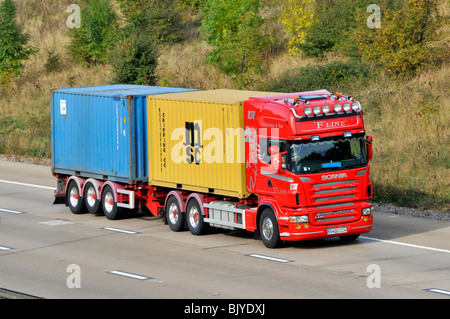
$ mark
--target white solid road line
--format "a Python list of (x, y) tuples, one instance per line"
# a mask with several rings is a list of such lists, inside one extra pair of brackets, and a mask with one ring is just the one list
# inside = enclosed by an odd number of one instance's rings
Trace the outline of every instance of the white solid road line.
[(31, 187), (45, 189), (51, 190), (55, 190), (57, 188), (51, 187), (50, 187), (39, 185), (24, 183), (17, 182), (4, 180), (0, 180), (1, 183), (5, 183), (17, 185)]
[(359, 238), (375, 241), (392, 244), (410, 247), (415, 248), (423, 249), (433, 251), (446, 253), (450, 253), (450, 250), (434, 248), (432, 247), (423, 246), (411, 244), (400, 242), (375, 238), (374, 238), (362, 236)]
[(441, 289), (431, 288), (433, 289), (425, 289), (426, 291), (442, 294), (450, 296), (450, 291), (445, 290)]

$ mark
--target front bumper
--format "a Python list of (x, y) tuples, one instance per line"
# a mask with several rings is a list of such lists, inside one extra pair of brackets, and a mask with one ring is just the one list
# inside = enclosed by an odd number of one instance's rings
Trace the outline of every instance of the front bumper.
[(280, 238), (285, 241), (297, 241), (344, 236), (361, 234), (371, 232), (373, 225), (373, 214), (361, 216), (358, 220), (345, 223), (322, 225), (313, 225), (310, 223), (289, 223), (288, 219), (284, 223), (280, 221)]

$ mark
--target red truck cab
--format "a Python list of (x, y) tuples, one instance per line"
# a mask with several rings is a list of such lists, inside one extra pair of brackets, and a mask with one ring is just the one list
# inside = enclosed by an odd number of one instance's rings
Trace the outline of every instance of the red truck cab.
[(360, 234), (370, 232), (373, 223), (372, 206), (368, 201), (372, 196), (369, 162), (372, 156), (372, 138), (366, 135), (361, 104), (350, 97), (331, 93), (326, 90), (263, 97), (251, 98), (244, 103), (246, 140), (246, 155), (247, 191), (258, 196), (258, 209), (246, 210), (246, 226), (248, 230), (258, 230), (266, 247), (276, 247), (283, 241), (293, 241), (340, 236), (343, 239), (356, 239)]

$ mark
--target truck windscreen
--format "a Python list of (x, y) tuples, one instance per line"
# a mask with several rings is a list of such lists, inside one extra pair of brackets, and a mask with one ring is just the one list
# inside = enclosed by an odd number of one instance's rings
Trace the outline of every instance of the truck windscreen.
[(359, 167), (367, 165), (367, 154), (364, 139), (363, 137), (344, 138), (341, 136), (322, 140), (315, 142), (290, 142), (290, 156), (291, 158), (290, 169), (293, 173), (302, 174), (340, 170)]

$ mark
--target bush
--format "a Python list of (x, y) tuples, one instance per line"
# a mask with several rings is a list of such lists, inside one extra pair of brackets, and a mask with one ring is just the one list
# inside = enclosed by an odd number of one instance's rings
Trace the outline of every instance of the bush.
[(120, 4), (123, 12), (127, 18), (126, 25), (122, 30), (122, 38), (118, 43), (113, 53), (111, 61), (113, 68), (114, 82), (144, 85), (154, 85), (157, 79), (155, 73), (157, 65), (157, 47), (164, 43), (168, 43), (177, 39), (176, 32), (177, 26), (175, 10), (171, 10), (175, 7), (170, 1), (164, 0), (139, 1), (121, 0)]
[[(420, 69), (431, 63), (435, 60), (439, 60), (439, 55), (444, 52), (434, 46), (435, 41), (439, 39), (438, 31), (441, 21), (438, 11), (438, 0), (408, 0), (404, 6), (397, 10), (389, 10), (389, 8), (382, 8), (384, 13), (381, 28), (377, 29), (372, 29), (361, 27), (354, 35), (352, 40), (359, 43), (359, 54), (364, 60), (372, 62), (383, 68), (386, 72), (395, 78), (403, 78), (412, 76)], [(361, 26), (366, 21), (359, 21)]]
[(263, 64), (264, 58), (271, 46), (272, 38), (263, 34), (262, 27), (265, 21), (259, 14), (261, 0), (207, 0), (203, 8), (204, 14), (202, 22), (202, 31), (208, 43), (213, 47), (208, 57), (208, 61), (220, 70), (228, 75), (233, 76), (237, 81), (239, 86), (244, 87), (248, 84), (249, 79), (248, 74), (261, 74), (263, 71)]
[(108, 63), (109, 54), (117, 41), (118, 27), (117, 16), (111, 4), (110, 0), (84, 0), (84, 6), (81, 10), (81, 27), (71, 29), (69, 33), (70, 39), (69, 50), (76, 62), (87, 64)]
[(177, 6), (177, 1), (167, 0), (118, 0), (123, 13), (126, 18), (128, 25), (131, 25), (142, 33), (141, 35), (149, 38), (158, 45), (164, 45), (173, 43), (181, 39), (181, 16)]
[(366, 85), (371, 80), (375, 78), (374, 72), (370, 66), (356, 59), (351, 59), (347, 62), (332, 62), (325, 65), (316, 65), (304, 67), (294, 70), (287, 71), (279, 78), (275, 80), (266, 90), (280, 92), (296, 92), (323, 89), (327, 89), (333, 91), (340, 91), (345, 92), (354, 91), (356, 86)]
[(154, 85), (156, 82), (155, 70), (157, 65), (157, 56), (155, 47), (153, 41), (144, 35), (137, 32), (128, 34), (118, 45), (115, 52), (115, 56), (112, 60), (114, 79), (115, 83), (122, 83), (144, 85)]
[(56, 72), (61, 71), (62, 67), (61, 55), (57, 54), (54, 50), (50, 50), (48, 51), (47, 52), (47, 60), (45, 64), (44, 63), (44, 67), (47, 73)]
[(304, 52), (307, 56), (316, 57), (322, 57), (326, 52), (333, 51), (342, 51), (353, 57), (352, 49), (355, 45), (348, 40), (349, 35), (353, 33), (356, 27), (356, 15), (358, 14), (367, 17), (367, 13), (365, 13), (366, 7), (374, 1), (372, 0), (315, 0), (315, 6), (313, 10), (314, 20), (311, 26), (307, 28), (305, 37), (303, 41), (296, 44), (299, 50)]
[(0, 84), (9, 82), (10, 78), (18, 75), (21, 73), (22, 65), (22, 60), (26, 59), (37, 51), (34, 47), (27, 45), (29, 39), (29, 35), (22, 33), (20, 28), (16, 24), (16, 15), (17, 7), (13, 0), (5, 0), (1, 3), (0, 10)]
[(316, 19), (315, 8), (316, 0), (283, 0), (276, 2), (279, 7), (279, 11), (280, 11), (278, 19), (283, 26), (287, 37), (287, 44), (288, 52), (292, 55), (299, 54), (299, 45), (303, 43), (308, 30)]

